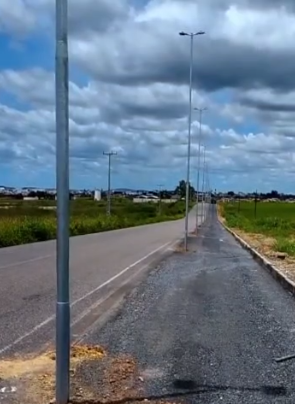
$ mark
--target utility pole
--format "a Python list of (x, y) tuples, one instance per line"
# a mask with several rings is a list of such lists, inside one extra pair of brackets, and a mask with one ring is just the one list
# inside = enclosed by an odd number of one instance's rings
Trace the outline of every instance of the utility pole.
[(68, 71), (68, 4), (67, 0), (56, 0), (55, 6), (56, 16), (56, 50), (55, 69), (56, 113), (56, 166), (57, 210), (57, 234), (56, 261), (57, 283), (56, 316), (56, 404), (65, 404), (69, 402), (70, 379), (70, 315), (69, 292), (69, 95), (68, 88), (69, 84)]
[(163, 184), (158, 184), (157, 187), (158, 185), (159, 193), (159, 201), (158, 210), (158, 214), (161, 215), (161, 204), (162, 196), (161, 196)]
[(195, 107), (194, 110), (199, 111), (199, 130), (198, 149), (198, 153), (197, 172), (197, 195), (196, 214), (196, 230), (198, 227), (199, 207), (199, 197), (200, 191), (199, 193), (200, 184), (200, 180), (201, 160), (201, 151), (202, 131), (202, 118), (203, 112), (207, 110), (208, 109), (207, 107), (199, 108)]
[(112, 152), (103, 152), (103, 156), (104, 155), (108, 156), (108, 186), (107, 203), (107, 215), (111, 215), (111, 157), (118, 154), (116, 153), (118, 152), (114, 152), (110, 151)]
[(194, 37), (206, 34), (202, 31), (193, 33), (181, 32), (178, 34), (181, 36), (186, 36), (190, 37), (190, 58), (189, 81), (189, 102), (188, 125), (188, 140), (187, 163), (187, 167), (186, 190), (186, 204), (185, 225), (185, 249), (187, 252), (188, 234), (188, 226), (189, 204), (190, 178), (190, 168), (191, 146), (191, 131), (192, 109), (192, 91), (193, 69), (193, 47)]

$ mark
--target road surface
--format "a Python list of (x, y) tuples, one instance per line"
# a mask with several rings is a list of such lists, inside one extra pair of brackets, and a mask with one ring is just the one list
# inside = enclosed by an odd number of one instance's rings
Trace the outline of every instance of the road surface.
[[(54, 336), (56, 273), (55, 241), (38, 243), (0, 249), (0, 356), (29, 351), (40, 348), (46, 343), (53, 340)], [(167, 247), (167, 243), (174, 242), (183, 236), (184, 228), (184, 220), (175, 221), (95, 234), (72, 238), (70, 244), (70, 281), (72, 309), (72, 322), (77, 324), (88, 311), (92, 304), (103, 298), (105, 292), (110, 292), (110, 288), (115, 288), (138, 267), (149, 262), (157, 252), (161, 251)], [(189, 218), (190, 231), (195, 229), (195, 212), (191, 211)]]
[(127, 300), (120, 313), (104, 326), (89, 335), (86, 342), (103, 344), (111, 353), (127, 353), (133, 356), (139, 365), (144, 384), (145, 398), (153, 397), (158, 403), (162, 397), (171, 402), (190, 402), (206, 404), (244, 404), (262, 404), (279, 403), (290, 404), (295, 402), (295, 361), (279, 364), (272, 359), (295, 352), (295, 301), (271, 276), (254, 261), (218, 223), (214, 211), (208, 226), (204, 226), (200, 238), (191, 241), (192, 252), (188, 254), (174, 254), (160, 264), (158, 269), (150, 273), (148, 277)]

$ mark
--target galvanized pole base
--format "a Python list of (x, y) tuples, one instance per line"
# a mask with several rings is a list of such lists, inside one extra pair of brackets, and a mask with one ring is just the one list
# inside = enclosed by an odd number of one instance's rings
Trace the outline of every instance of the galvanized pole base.
[(69, 400), (70, 380), (69, 376), (70, 362), (70, 334), (69, 330), (70, 320), (70, 305), (66, 302), (57, 302), (56, 309), (56, 331), (57, 329), (56, 336), (56, 404), (67, 404)]

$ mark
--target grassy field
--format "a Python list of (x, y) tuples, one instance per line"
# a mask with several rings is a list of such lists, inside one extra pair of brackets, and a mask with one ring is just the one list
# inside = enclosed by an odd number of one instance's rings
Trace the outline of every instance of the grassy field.
[(256, 206), (256, 216), (255, 213), (255, 206), (254, 202), (242, 202), (241, 200), (239, 208), (239, 202), (229, 203), (222, 203), (219, 207), (221, 215), (226, 219), (226, 222), (229, 227), (240, 229), (248, 233), (264, 234), (275, 239), (274, 249), (277, 251), (284, 252), (295, 257), (295, 204), (291, 203), (277, 202), (258, 202)]
[[(112, 214), (109, 218), (106, 214), (106, 202), (102, 201), (97, 202), (92, 200), (76, 200), (70, 202), (70, 213), (71, 217), (70, 228), (70, 232), (71, 236), (80, 235), (105, 231), (170, 220), (174, 220), (182, 218), (185, 213), (185, 202), (181, 201), (169, 204), (161, 203), (161, 212), (159, 215), (159, 205), (156, 203), (134, 203), (130, 200), (121, 198), (112, 200)], [(0, 247), (3, 247), (53, 239), (56, 237), (56, 201), (21, 201), (0, 199)]]

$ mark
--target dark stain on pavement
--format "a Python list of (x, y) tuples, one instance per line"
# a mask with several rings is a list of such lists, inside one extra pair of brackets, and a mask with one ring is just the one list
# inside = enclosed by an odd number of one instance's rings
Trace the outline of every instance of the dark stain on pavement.
[(23, 301), (31, 302), (32, 301), (38, 300), (42, 297), (41, 296), (40, 294), (31, 294), (31, 295), (23, 297)]

